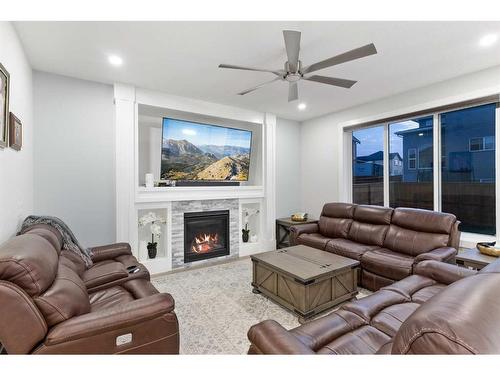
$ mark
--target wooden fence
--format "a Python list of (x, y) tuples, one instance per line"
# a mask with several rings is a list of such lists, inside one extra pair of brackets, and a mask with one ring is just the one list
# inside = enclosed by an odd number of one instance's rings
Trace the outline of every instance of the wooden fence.
[[(442, 182), (442, 211), (453, 213), (462, 221), (461, 230), (466, 232), (495, 234), (495, 183), (466, 183)], [(394, 181), (390, 183), (390, 202), (392, 207), (411, 207), (429, 209), (433, 209), (433, 183), (413, 183)], [(356, 183), (353, 187), (353, 201), (357, 203), (383, 205), (383, 182), (370, 182)]]

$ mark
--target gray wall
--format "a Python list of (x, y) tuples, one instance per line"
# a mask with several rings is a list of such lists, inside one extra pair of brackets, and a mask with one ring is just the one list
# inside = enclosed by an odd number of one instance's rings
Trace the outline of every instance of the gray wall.
[(276, 213), (277, 217), (285, 217), (291, 214), (302, 210), (301, 200), (300, 167), (300, 123), (295, 121), (277, 118), (276, 131)]
[(36, 214), (53, 215), (62, 218), (70, 227), (83, 245), (88, 246), (110, 243), (115, 239), (114, 132), (113, 86), (39, 72), (34, 72), (34, 110), (36, 143), (34, 149), (34, 209)]
[(21, 44), (12, 25), (8, 22), (0, 22), (0, 61), (10, 74), (10, 109), (21, 121), (23, 125), (23, 143), (21, 152), (8, 147), (0, 149), (0, 244), (15, 234), (24, 218), (33, 212), (33, 142), (32, 71)]

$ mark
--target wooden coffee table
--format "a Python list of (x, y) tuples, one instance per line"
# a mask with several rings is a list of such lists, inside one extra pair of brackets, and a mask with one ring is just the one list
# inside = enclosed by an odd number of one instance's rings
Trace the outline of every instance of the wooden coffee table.
[(250, 256), (253, 263), (253, 278), (252, 285), (255, 293), (261, 293), (288, 309), (299, 316), (299, 321), (303, 321), (356, 296), (357, 292), (357, 274), (360, 263), (358, 261), (302, 245), (285, 248), (282, 249)]

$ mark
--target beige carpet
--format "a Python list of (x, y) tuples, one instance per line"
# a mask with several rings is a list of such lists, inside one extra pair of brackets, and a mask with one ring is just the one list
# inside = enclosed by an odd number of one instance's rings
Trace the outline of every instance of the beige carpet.
[[(274, 319), (288, 329), (299, 325), (297, 317), (262, 295), (253, 294), (251, 284), (251, 261), (248, 257), (236, 261), (154, 277), (152, 281), (159, 291), (169, 293), (174, 297), (176, 304), (175, 310), (178, 316), (180, 328), (180, 354), (245, 354), (250, 346), (246, 335), (249, 328), (253, 325), (265, 319)], [(370, 292), (361, 290), (358, 298), (363, 296)]]

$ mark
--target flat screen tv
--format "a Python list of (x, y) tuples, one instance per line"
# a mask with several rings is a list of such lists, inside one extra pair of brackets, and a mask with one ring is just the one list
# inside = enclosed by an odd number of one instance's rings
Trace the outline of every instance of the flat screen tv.
[(251, 131), (174, 119), (164, 117), (162, 127), (161, 176), (162, 180), (203, 181), (247, 181), (249, 176), (252, 135)]

